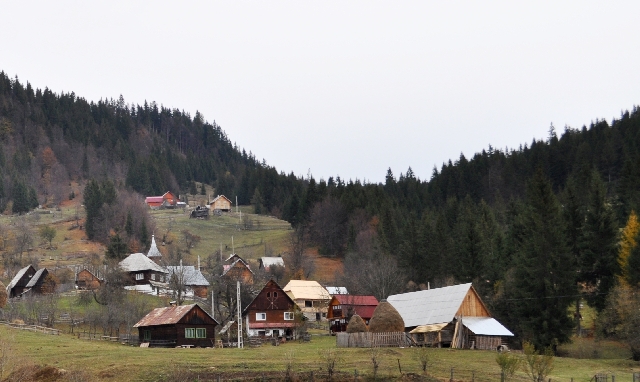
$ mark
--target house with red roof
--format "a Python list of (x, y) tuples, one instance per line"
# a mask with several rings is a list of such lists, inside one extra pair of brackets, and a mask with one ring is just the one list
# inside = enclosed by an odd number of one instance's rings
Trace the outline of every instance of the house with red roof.
[(174, 194), (168, 191), (161, 196), (150, 196), (145, 198), (145, 201), (149, 207), (153, 209), (166, 208), (174, 208), (178, 202), (178, 198)]
[(337, 294), (332, 296), (328, 307), (327, 318), (330, 323), (330, 332), (333, 333), (346, 331), (347, 325), (352, 316), (356, 314), (360, 316), (368, 326), (369, 321), (373, 315), (374, 311), (378, 305), (378, 301), (375, 296), (369, 295), (359, 295)]

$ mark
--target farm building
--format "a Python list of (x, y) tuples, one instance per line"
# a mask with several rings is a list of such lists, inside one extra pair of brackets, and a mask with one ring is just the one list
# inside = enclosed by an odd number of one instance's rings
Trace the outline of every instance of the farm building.
[(239, 281), (243, 284), (252, 285), (254, 280), (254, 275), (250, 268), (249, 264), (243, 259), (239, 256), (235, 254), (231, 254), (226, 261), (228, 264), (223, 264), (223, 270), (222, 277), (232, 281)]
[(29, 292), (39, 294), (49, 294), (54, 293), (57, 286), (56, 280), (52, 275), (50, 276), (49, 272), (46, 268), (42, 268), (37, 271), (31, 278), (26, 286), (25, 294)]
[(178, 266), (167, 266), (166, 268), (169, 273), (169, 278), (176, 278), (179, 283), (183, 284), (186, 288), (186, 296), (194, 296), (202, 298), (207, 298), (207, 291), (210, 284), (203, 275), (200, 270), (193, 266), (186, 266), (180, 265)]
[(129, 274), (131, 278), (131, 284), (136, 285), (150, 284), (151, 281), (160, 282), (166, 282), (165, 278), (168, 273), (167, 270), (155, 263), (145, 255), (141, 253), (133, 253), (119, 263), (121, 269)]
[(320, 285), (317, 281), (303, 280), (291, 280), (283, 289), (295, 303), (308, 320), (317, 321), (325, 321), (327, 318), (327, 308), (331, 297), (325, 288)]
[(76, 274), (76, 278), (75, 282), (77, 289), (88, 290), (94, 290), (99, 288), (103, 281), (103, 279), (101, 279), (92, 273), (92, 272), (85, 268)]
[(275, 281), (270, 279), (249, 305), (247, 305), (243, 311), (243, 316), (246, 323), (246, 329), (249, 336), (257, 336), (292, 337), (296, 326), (295, 315), (296, 304), (283, 290)]
[(232, 202), (230, 199), (223, 195), (219, 195), (211, 201), (209, 207), (211, 211), (221, 211), (228, 212), (232, 210)]
[(325, 288), (331, 296), (338, 295), (344, 295), (348, 294), (348, 291), (346, 287), (326, 286), (325, 287)]
[(202, 347), (213, 347), (215, 340), (215, 328), (219, 323), (205, 311), (196, 304), (191, 305), (175, 306), (154, 309), (133, 326), (138, 329), (140, 341), (146, 343), (153, 347), (193, 346)]
[(36, 270), (31, 264), (19, 270), (10, 283), (6, 286), (7, 293), (9, 298), (12, 298), (20, 296), (24, 293), (27, 288), (27, 285), (36, 272)]
[(161, 196), (155, 196), (145, 197), (145, 201), (149, 207), (153, 209), (166, 208), (174, 208), (178, 201), (177, 197), (169, 191)]
[(388, 297), (387, 301), (392, 304), (404, 319), (405, 331), (409, 332), (417, 343), (427, 345), (442, 347), (489, 349), (496, 349), (503, 344), (505, 338), (513, 336), (511, 332), (491, 316), (488, 310), (473, 287), (471, 283), (394, 295)]
[(330, 300), (327, 312), (327, 318), (330, 323), (330, 332), (333, 333), (346, 331), (349, 320), (355, 314), (359, 315), (367, 325), (372, 316), (375, 309), (378, 305), (378, 301), (375, 296), (359, 295), (335, 294)]
[(157, 265), (162, 259), (162, 254), (158, 248), (156, 244), (156, 235), (151, 235), (151, 247), (149, 247), (149, 252), (147, 252), (147, 257), (154, 261)]
[(284, 267), (284, 261), (282, 257), (261, 257), (259, 260), (259, 269), (263, 269), (268, 272), (270, 266), (279, 266)]

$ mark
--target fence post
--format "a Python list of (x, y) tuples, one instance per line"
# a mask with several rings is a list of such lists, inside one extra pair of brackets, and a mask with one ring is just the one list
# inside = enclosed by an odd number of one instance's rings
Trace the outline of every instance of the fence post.
[(616, 375), (612, 374), (612, 382), (615, 382), (615, 376)]
[(472, 371), (472, 382), (475, 382), (475, 371)]
[(450, 382), (453, 382), (454, 374), (454, 369), (455, 368), (451, 367), (450, 372)]
[(357, 369), (354, 369), (354, 381), (357, 381), (358, 377), (358, 374)]

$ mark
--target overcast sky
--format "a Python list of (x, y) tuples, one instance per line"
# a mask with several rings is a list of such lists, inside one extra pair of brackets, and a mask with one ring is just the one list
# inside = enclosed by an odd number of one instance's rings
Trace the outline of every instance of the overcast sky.
[(546, 136), (552, 122), (560, 134), (566, 125), (578, 128), (596, 119), (610, 120), (640, 102), (640, 1), (561, 1), (324, 1), (210, 1), (172, 2), (1, 1), (0, 69), (36, 87), (74, 93), (87, 99), (117, 98), (121, 93), (127, 102), (143, 104), (145, 100), (194, 113), (198, 109), (210, 123), (215, 120), (234, 142), (280, 170), (306, 176), (308, 169), (317, 179), (331, 176), (381, 182), (390, 166), (396, 176), (411, 166), (418, 177), (429, 180), (434, 165), (457, 159), (462, 151), (467, 157), (488, 147), (514, 147)]

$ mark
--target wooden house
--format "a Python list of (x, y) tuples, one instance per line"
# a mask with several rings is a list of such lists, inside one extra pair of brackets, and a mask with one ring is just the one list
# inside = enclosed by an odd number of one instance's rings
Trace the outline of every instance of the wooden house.
[(296, 325), (295, 315), (296, 304), (283, 290), (274, 280), (269, 280), (266, 284), (249, 305), (247, 305), (243, 311), (243, 318), (245, 321), (246, 329), (249, 336), (259, 336), (263, 337), (268, 336), (293, 338)]
[(177, 282), (184, 285), (186, 288), (186, 297), (192, 297), (194, 296), (206, 299), (208, 288), (210, 284), (203, 275), (200, 270), (193, 266), (186, 266), (180, 265), (178, 266), (167, 266), (166, 268), (169, 273), (169, 280), (173, 279)]
[(152, 347), (196, 346), (197, 347), (213, 347), (215, 344), (215, 328), (219, 323), (205, 311), (196, 304), (191, 305), (175, 306), (154, 309), (133, 326), (138, 329), (140, 342), (147, 343)]
[(31, 264), (19, 270), (10, 283), (6, 287), (8, 297), (12, 298), (21, 296), (25, 291), (29, 282), (34, 275), (37, 271)]
[(254, 276), (253, 272), (250, 268), (249, 264), (243, 259), (239, 256), (235, 254), (231, 254), (226, 261), (228, 264), (223, 264), (223, 271), (222, 276), (228, 280), (233, 281), (239, 281), (243, 284), (252, 285), (254, 280)]
[(177, 205), (178, 199), (174, 194), (168, 191), (161, 196), (155, 196), (145, 197), (145, 201), (149, 207), (153, 209), (166, 208), (173, 208)]
[(215, 211), (221, 211), (228, 212), (232, 210), (232, 202), (230, 199), (223, 195), (219, 195), (210, 202), (209, 207), (212, 212)]
[(92, 273), (92, 272), (85, 268), (76, 274), (76, 278), (75, 283), (77, 288), (83, 290), (95, 290), (99, 288), (103, 281), (103, 279), (101, 279)]
[(388, 297), (387, 301), (398, 311), (404, 320), (405, 328), (419, 344), (442, 347), (490, 349), (495, 350), (509, 337), (514, 336), (511, 332), (493, 318), (472, 285), (472, 283), (394, 295)]
[(46, 268), (42, 268), (37, 271), (29, 281), (30, 282), (26, 285), (26, 289), (24, 293), (45, 294), (50, 294), (54, 293), (57, 286), (56, 280), (53, 276), (49, 277), (49, 272)]
[(346, 331), (348, 323), (352, 316), (356, 314), (360, 316), (365, 322), (367, 326), (375, 310), (378, 305), (378, 301), (375, 296), (367, 295), (359, 295), (335, 294), (330, 300), (327, 312), (327, 318), (330, 323), (330, 332), (334, 333)]
[(320, 285), (317, 281), (305, 280), (291, 280), (283, 289), (295, 303), (308, 320), (315, 321), (326, 321), (327, 317), (327, 308), (331, 297), (325, 288)]
[(131, 276), (131, 285), (137, 285), (150, 284), (151, 281), (158, 282), (166, 282), (167, 270), (154, 262), (145, 255), (141, 253), (133, 253), (119, 263), (120, 268)]

